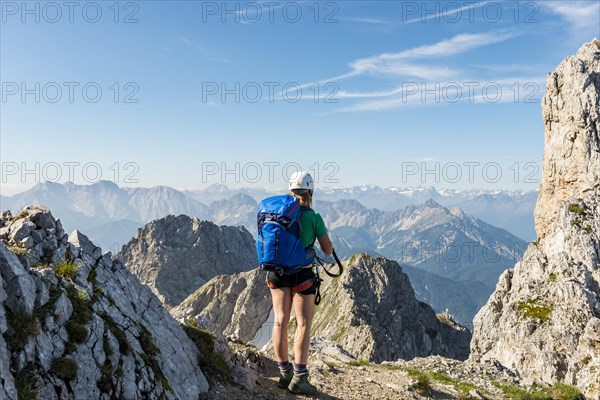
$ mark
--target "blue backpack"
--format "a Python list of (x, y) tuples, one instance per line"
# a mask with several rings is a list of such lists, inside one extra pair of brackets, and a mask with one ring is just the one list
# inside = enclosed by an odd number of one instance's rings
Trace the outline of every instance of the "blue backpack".
[(305, 249), (299, 237), (301, 228), (299, 220), (301, 207), (298, 199), (290, 195), (268, 197), (260, 203), (257, 216), (257, 224), (258, 232), (256, 246), (259, 262), (263, 270), (272, 271), (281, 274), (292, 274), (298, 272), (304, 267), (312, 263), (315, 255), (312, 245)]

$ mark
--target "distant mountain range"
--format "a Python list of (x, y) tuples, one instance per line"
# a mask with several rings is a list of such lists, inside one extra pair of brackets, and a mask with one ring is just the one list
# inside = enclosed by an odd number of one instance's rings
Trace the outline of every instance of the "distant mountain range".
[[(46, 182), (11, 197), (0, 196), (0, 209), (16, 211), (32, 202), (56, 203), (56, 207), (52, 207), (54, 213), (60, 215), (62, 211), (69, 211), (61, 218), (68, 227), (74, 222), (81, 228), (95, 227), (111, 221), (127, 219), (144, 223), (169, 214), (182, 214), (204, 218), (218, 213), (217, 205), (209, 209), (213, 202), (231, 199), (243, 193), (258, 202), (264, 198), (283, 192), (259, 188), (244, 188), (234, 189), (222, 184), (213, 184), (204, 189), (180, 191), (166, 186), (147, 188), (121, 188), (111, 181), (101, 181), (91, 185), (61, 184)], [(467, 190), (439, 189), (432, 187), (421, 187), (407, 188), (391, 187), (383, 188), (373, 184), (348, 188), (324, 188), (316, 190), (315, 199), (332, 202), (340, 200), (357, 200), (365, 207), (378, 209), (382, 211), (394, 211), (409, 205), (417, 205), (431, 199), (444, 206), (460, 208), (492, 225), (505, 229), (523, 239), (530, 241), (536, 239), (533, 221), (533, 210), (537, 195), (537, 191), (481, 190)], [(70, 214), (77, 214), (74, 221), (69, 220)], [(228, 218), (221, 213), (224, 220)]]
[[(446, 207), (458, 207), (483, 220), (490, 224), (507, 230), (520, 238), (530, 241), (536, 239), (533, 218), (533, 211), (538, 191), (502, 190), (469, 190), (437, 189), (433, 187), (416, 187), (408, 188), (390, 187), (384, 188), (374, 185), (365, 185), (346, 188), (318, 188), (314, 199), (332, 202), (340, 200), (356, 200), (368, 208), (374, 208), (384, 211), (394, 211), (409, 205), (417, 205), (431, 199)], [(191, 197), (206, 204), (216, 200), (229, 199), (240, 193), (246, 194), (258, 202), (266, 197), (281, 193), (265, 189), (253, 188), (233, 189), (221, 184), (214, 184), (206, 188), (184, 192)]]
[[(414, 282), (418, 299), (431, 303), (437, 311), (449, 309), (461, 323), (469, 324), (477, 310), (484, 304), (495, 285), (500, 274), (521, 256), (526, 243), (506, 230), (498, 228), (456, 207), (445, 207), (438, 200), (448, 203), (460, 201), (468, 208), (488, 213), (499, 213), (494, 218), (499, 219), (517, 210), (523, 213), (536, 194), (516, 192), (476, 192), (438, 191), (434, 188), (398, 189), (370, 186), (345, 189), (325, 189), (317, 192), (314, 208), (324, 217), (339, 256), (348, 257), (358, 252), (384, 256), (399, 261)], [(186, 215), (212, 221), (219, 225), (243, 225), (254, 235), (257, 201), (274, 194), (264, 189), (245, 189), (233, 190), (222, 185), (215, 185), (200, 191), (181, 191), (162, 186), (151, 188), (122, 188), (111, 182), (102, 181), (92, 185), (85, 185), (44, 183), (18, 195), (0, 198), (2, 210), (10, 209), (15, 213), (28, 204), (42, 204), (50, 207), (68, 231), (75, 228), (86, 230), (92, 240), (104, 249), (117, 253), (136, 233), (144, 224), (167, 215)], [(397, 209), (385, 210), (366, 206), (361, 201), (386, 205), (399, 204)]]

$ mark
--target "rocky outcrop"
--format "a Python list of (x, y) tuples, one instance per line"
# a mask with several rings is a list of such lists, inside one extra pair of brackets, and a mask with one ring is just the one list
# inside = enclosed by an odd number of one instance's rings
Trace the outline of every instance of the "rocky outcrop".
[(535, 213), (538, 240), (530, 245), (521, 261), (512, 269), (502, 275), (493, 295), (476, 317), (473, 340), (471, 346), (471, 360), (478, 362), (495, 360), (505, 366), (515, 370), (525, 379), (550, 383), (561, 381), (578, 386), (592, 399), (600, 396), (600, 236), (600, 42), (596, 40), (584, 45), (575, 55), (564, 60), (549, 77), (542, 108), (545, 126), (545, 145), (543, 165), (543, 177)]
[(208, 391), (208, 384), (198, 365), (199, 351), (176, 320), (172, 318), (149, 288), (143, 285), (118, 261), (112, 259), (110, 253), (105, 254), (84, 235), (76, 231), (67, 237), (60, 222), (44, 207), (28, 207), (15, 217), (5, 212), (0, 222), (0, 297), (0, 398), (12, 400), (19, 398), (62, 399), (107, 399), (111, 398), (134, 399), (198, 399), (200, 393)]
[(265, 273), (256, 269), (251, 271), (230, 275), (221, 275), (212, 279), (191, 295), (177, 307), (170, 311), (175, 318), (183, 321), (193, 317), (208, 321), (213, 325), (212, 331), (233, 337), (243, 342), (252, 341), (256, 334), (268, 317), (272, 307), (269, 289), (265, 282)]
[(255, 267), (257, 263), (254, 240), (251, 234), (243, 227), (218, 226), (211, 222), (182, 215), (178, 216), (169, 216), (149, 223), (139, 230), (137, 236), (124, 246), (117, 256), (141, 282), (149, 286), (152, 290), (167, 307), (175, 307), (210, 279), (217, 275), (247, 271)]
[(455, 323), (448, 317), (437, 316), (430, 306), (416, 300), (414, 291), (408, 278), (396, 262), (381, 257), (373, 258), (365, 254), (359, 254), (352, 257), (346, 264), (344, 273), (340, 278), (332, 280), (323, 292), (323, 300), (315, 315), (312, 331), (313, 335), (327, 338), (339, 343), (345, 349), (356, 357), (378, 362), (438, 355), (460, 359), (467, 359), (471, 335), (468, 330)]

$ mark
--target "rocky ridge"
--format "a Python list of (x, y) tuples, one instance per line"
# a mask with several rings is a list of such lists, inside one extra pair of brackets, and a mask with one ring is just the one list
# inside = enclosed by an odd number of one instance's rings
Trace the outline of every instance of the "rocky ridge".
[(545, 145), (543, 163), (543, 177), (535, 210), (535, 220), (538, 239), (528, 247), (522, 260), (502, 275), (494, 293), (475, 319), (475, 327), (471, 350), (471, 360), (475, 362), (494, 361), (514, 370), (528, 382), (537, 381), (549, 384), (559, 381), (578, 386), (589, 398), (600, 399), (600, 234), (600, 41), (594, 40), (583, 45), (576, 55), (566, 58), (548, 78), (547, 89), (542, 105), (545, 128)]
[(172, 318), (152, 292), (138, 281), (120, 262), (105, 254), (84, 235), (76, 230), (67, 237), (60, 222), (44, 207), (28, 207), (15, 217), (5, 212), (0, 221), (0, 343), (0, 398), (14, 400), (18, 398), (63, 399), (107, 399), (112, 398), (135, 399), (195, 399), (208, 390), (208, 384), (198, 365), (199, 352), (177, 321)]
[(210, 331), (228, 336), (245, 343), (252, 341), (263, 324), (267, 319), (272, 308), (270, 292), (264, 280), (265, 273), (255, 269), (250, 271), (229, 275), (220, 275), (212, 279), (191, 295), (178, 306), (171, 310), (171, 314), (180, 321), (184, 321), (190, 318), (197, 318), (201, 321), (210, 321)]

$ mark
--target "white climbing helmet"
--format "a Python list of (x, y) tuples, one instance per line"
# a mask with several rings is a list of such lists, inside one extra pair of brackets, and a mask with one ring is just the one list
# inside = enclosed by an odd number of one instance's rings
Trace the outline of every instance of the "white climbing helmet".
[(314, 190), (314, 182), (312, 176), (307, 172), (303, 171), (299, 171), (294, 173), (291, 177), (289, 181), (289, 191), (300, 190)]

